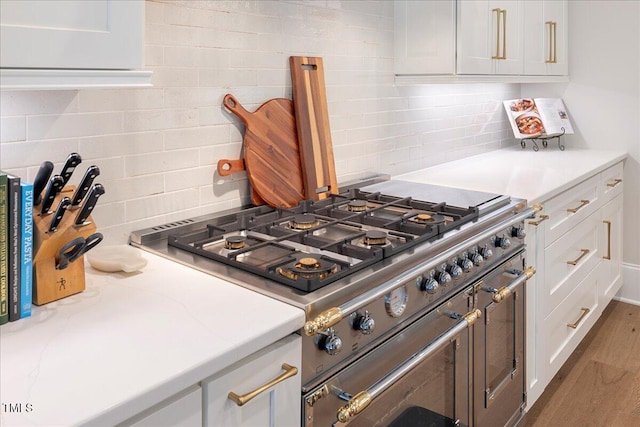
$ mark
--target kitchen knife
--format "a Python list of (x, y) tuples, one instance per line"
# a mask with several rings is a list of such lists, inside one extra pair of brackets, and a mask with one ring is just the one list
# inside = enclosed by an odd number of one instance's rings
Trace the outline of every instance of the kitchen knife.
[(101, 173), (98, 167), (92, 164), (86, 171), (81, 181), (71, 199), (71, 208), (74, 209), (78, 207), (85, 196), (91, 187), (95, 178)]
[(58, 206), (51, 221), (48, 231), (48, 233), (52, 233), (56, 231), (63, 217), (65, 212), (71, 203), (71, 199), (67, 196), (63, 197)]
[(66, 160), (62, 170), (61, 175), (64, 181), (63, 186), (66, 185), (75, 169), (81, 162), (81, 157), (78, 153), (74, 153), (69, 154)]
[(76, 217), (75, 222), (74, 221), (76, 227), (86, 225), (85, 222), (91, 213), (97, 202), (98, 198), (104, 194), (105, 190), (102, 184), (97, 183), (93, 185), (82, 206)]
[(37, 173), (33, 184), (34, 192), (34, 206), (40, 204), (42, 200), (42, 193), (46, 186), (50, 178), (53, 171), (54, 167), (53, 163), (49, 161), (45, 161), (41, 164)]
[(64, 182), (63, 178), (59, 175), (54, 175), (50, 180), (45, 192), (44, 198), (42, 202), (41, 213), (42, 215), (46, 215), (50, 213), (50, 209), (57, 195), (62, 189), (64, 186)]

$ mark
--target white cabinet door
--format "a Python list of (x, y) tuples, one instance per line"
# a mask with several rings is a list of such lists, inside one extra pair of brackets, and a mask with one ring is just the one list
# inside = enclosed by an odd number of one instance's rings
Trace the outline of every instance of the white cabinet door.
[(194, 386), (193, 388), (171, 398), (168, 402), (164, 402), (129, 421), (122, 424), (118, 427), (130, 426), (131, 427), (157, 427), (161, 426), (202, 427), (202, 392), (200, 386)]
[(395, 37), (394, 41), (395, 57), (395, 74), (400, 75), (433, 74), (453, 74), (455, 70), (455, 2), (448, 0), (440, 0), (436, 1), (394, 1)]
[(240, 395), (245, 395), (259, 389), (287, 372), (287, 365), (300, 369), (301, 357), (301, 338), (297, 335), (291, 335), (245, 359), (211, 378), (202, 382), (205, 406), (205, 425), (213, 427), (221, 426), (230, 427), (240, 426), (263, 427), (273, 426), (284, 427), (301, 425), (301, 374), (297, 373), (290, 377), (274, 384), (241, 406), (229, 398), (230, 392)]
[(507, 75), (523, 73), (523, 61), (522, 2), (513, 0), (499, 0), (495, 1), (459, 1), (457, 19), (457, 74), (502, 74)]
[(623, 237), (622, 232), (622, 219), (623, 221), (622, 206), (623, 197), (621, 193), (616, 198), (605, 205), (602, 209), (601, 214), (602, 222), (601, 226), (602, 234), (600, 239), (602, 246), (600, 252), (602, 256), (601, 269), (602, 267), (602, 273), (599, 292), (600, 304), (603, 308), (607, 305), (619, 290), (622, 285), (622, 241)]
[(568, 6), (566, 0), (530, 0), (523, 3), (524, 26), (524, 73), (528, 75), (568, 75), (567, 41), (568, 37)]
[(0, 52), (0, 62), (3, 68), (109, 69), (133, 69), (142, 67), (142, 46), (144, 3), (136, 0), (48, 1), (49, 0), (13, 1), (3, 0), (0, 4), (1, 45)]

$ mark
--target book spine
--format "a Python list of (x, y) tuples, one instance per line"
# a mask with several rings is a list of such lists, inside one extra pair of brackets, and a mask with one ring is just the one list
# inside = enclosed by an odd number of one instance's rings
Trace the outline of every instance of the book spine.
[(22, 223), (21, 232), (22, 236), (21, 251), (20, 298), (21, 302), (20, 307), (20, 318), (30, 317), (31, 313), (32, 303), (33, 271), (33, 205), (34, 197), (32, 183), (21, 182), (22, 198), (22, 207), (21, 211), (22, 217)]
[(21, 262), (20, 258), (21, 250), (21, 224), (21, 199), (20, 178), (13, 175), (8, 175), (8, 212), (9, 216), (8, 225), (8, 246), (9, 244), (8, 254), (9, 258), (8, 263), (8, 282), (9, 288), (8, 292), (9, 302), (9, 321), (15, 321), (20, 319), (20, 282)]
[(8, 323), (8, 246), (7, 242), (8, 224), (8, 212), (7, 208), (8, 194), (8, 180), (6, 174), (0, 173), (0, 324)]

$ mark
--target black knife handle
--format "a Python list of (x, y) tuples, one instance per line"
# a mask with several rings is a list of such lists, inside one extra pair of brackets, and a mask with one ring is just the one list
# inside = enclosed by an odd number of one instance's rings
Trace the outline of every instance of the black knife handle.
[(74, 207), (79, 206), (81, 202), (91, 187), (95, 178), (100, 174), (100, 169), (96, 166), (92, 164), (86, 171), (81, 181), (72, 197), (71, 202), (71, 206)]
[(61, 191), (64, 186), (63, 178), (59, 175), (54, 175), (50, 180), (45, 193), (44, 198), (42, 202), (41, 214), (44, 215), (48, 214), (57, 194)]
[(66, 160), (62, 170), (61, 175), (64, 181), (63, 186), (66, 185), (75, 169), (82, 161), (81, 157), (78, 153), (72, 152), (74, 153), (70, 153)]
[(85, 225), (85, 222), (90, 215), (97, 202), (98, 198), (104, 194), (105, 192), (103, 185), (98, 183), (93, 185), (83, 205), (81, 209), (77, 215), (75, 221), (75, 226), (80, 226)]
[(67, 209), (71, 203), (71, 199), (65, 196), (61, 200), (55, 212), (50, 224), (48, 231), (50, 234), (56, 231)]
[(34, 205), (39, 205), (42, 200), (42, 193), (46, 186), (50, 178), (53, 171), (54, 167), (53, 163), (49, 161), (45, 161), (41, 164), (37, 173), (33, 184), (34, 190)]

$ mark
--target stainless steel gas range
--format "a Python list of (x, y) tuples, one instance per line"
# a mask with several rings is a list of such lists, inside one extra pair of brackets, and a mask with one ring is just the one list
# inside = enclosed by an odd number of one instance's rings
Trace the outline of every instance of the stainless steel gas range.
[(524, 370), (524, 283), (535, 271), (526, 265), (523, 221), (534, 213), (523, 201), (506, 196), (379, 178), (342, 185), (340, 193), (319, 201), (304, 201), (294, 208), (246, 207), (141, 230), (131, 234), (131, 244), (301, 308), (308, 319), (303, 329), (301, 402), (304, 426), (340, 425), (387, 426), (454, 425), (494, 426), (515, 424), (523, 413), (525, 399)]

